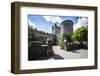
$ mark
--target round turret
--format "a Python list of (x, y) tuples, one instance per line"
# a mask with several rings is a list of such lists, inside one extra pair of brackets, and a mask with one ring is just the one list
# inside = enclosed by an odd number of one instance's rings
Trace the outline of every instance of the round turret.
[(63, 34), (67, 35), (71, 35), (73, 32), (73, 22), (70, 20), (66, 20), (62, 22), (61, 25), (61, 37)]

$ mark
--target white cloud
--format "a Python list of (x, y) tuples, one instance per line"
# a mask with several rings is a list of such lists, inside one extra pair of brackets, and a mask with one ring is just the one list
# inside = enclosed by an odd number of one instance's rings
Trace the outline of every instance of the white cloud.
[(36, 28), (36, 24), (29, 19), (28, 21), (29, 27), (30, 25), (33, 29)]
[(80, 17), (78, 20), (77, 25), (76, 23), (73, 27), (75, 32), (76, 29), (81, 27), (82, 26), (87, 26), (88, 22), (88, 18), (86, 17)]
[(62, 19), (60, 17), (56, 16), (43, 16), (44, 19), (48, 22), (57, 23), (55, 22), (60, 23), (62, 22)]

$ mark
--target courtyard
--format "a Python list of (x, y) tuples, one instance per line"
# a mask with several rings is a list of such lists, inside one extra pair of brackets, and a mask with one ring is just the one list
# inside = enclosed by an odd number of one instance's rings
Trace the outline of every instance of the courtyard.
[[(69, 16), (71, 17), (65, 16), (56, 16), (58, 17), (50, 16), (37, 16), (31, 15), (29, 16), (28, 37), (28, 60), (52, 60), (63, 59), (61, 60), (66, 59), (77, 59), (88, 58), (88, 18), (86, 17), (79, 17)], [(61, 22), (59, 22), (57, 21), (52, 23), (52, 22), (48, 24), (47, 18), (51, 18), (58, 19), (58, 18), (62, 19)], [(84, 23), (79, 25), (81, 26), (76, 28), (75, 27), (80, 19), (85, 19), (86, 21), (81, 23)], [(32, 24), (31, 26), (32, 21), (36, 23), (34, 24), (39, 24), (34, 26), (37, 26), (35, 27), (34, 28)], [(39, 18), (40, 20), (39, 22), (38, 20)], [(36, 19), (37, 18), (37, 21), (35, 21)], [(47, 26), (44, 26), (45, 25)]]
[(88, 58), (88, 50), (84, 49), (75, 50), (71, 51), (67, 51), (60, 49), (60, 46), (53, 46), (54, 55), (52, 57), (48, 58), (48, 60), (52, 60), (61, 59), (79, 59), (82, 58), (80, 59), (84, 58)]

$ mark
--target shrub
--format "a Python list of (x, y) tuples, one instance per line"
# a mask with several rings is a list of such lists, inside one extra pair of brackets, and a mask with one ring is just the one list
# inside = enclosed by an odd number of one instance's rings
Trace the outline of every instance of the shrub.
[(67, 51), (72, 51), (73, 49), (73, 44), (70, 42), (69, 42), (66, 47), (67, 47)]
[(83, 49), (88, 49), (88, 44), (87, 43), (83, 43)]

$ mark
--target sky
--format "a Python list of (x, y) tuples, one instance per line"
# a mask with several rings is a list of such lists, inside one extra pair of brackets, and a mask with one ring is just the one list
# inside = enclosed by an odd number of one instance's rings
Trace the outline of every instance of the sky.
[(82, 17), (68, 16), (49, 16), (35, 15), (28, 15), (28, 25), (33, 27), (34, 28), (38, 29), (38, 30), (50, 33), (52, 33), (52, 27), (55, 23), (59, 23), (59, 24), (64, 21), (66, 20), (70, 20), (73, 21), (73, 29), (74, 31), (78, 28), (80, 27), (88, 24), (88, 18), (86, 17)]

